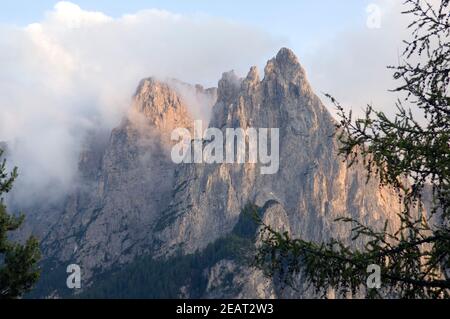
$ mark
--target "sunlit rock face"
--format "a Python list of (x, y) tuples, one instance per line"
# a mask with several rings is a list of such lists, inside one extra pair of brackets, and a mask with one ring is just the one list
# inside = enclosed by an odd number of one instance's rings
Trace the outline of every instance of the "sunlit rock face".
[[(100, 271), (132, 261), (138, 255), (150, 252), (152, 244), (152, 230), (159, 215), (171, 200), (172, 188), (174, 181), (175, 166), (170, 157), (170, 135), (173, 129), (180, 127), (190, 128), (192, 124), (185, 102), (179, 93), (170, 86), (154, 79), (150, 78), (141, 81), (129, 112), (120, 125), (111, 132), (109, 139), (101, 150), (96, 145), (96, 136), (86, 143), (86, 147), (80, 157), (79, 170), (84, 182), (77, 192), (69, 196), (64, 212), (44, 240), (46, 255), (65, 262), (77, 262), (84, 267), (85, 278), (89, 281), (94, 270)], [(214, 91), (206, 91), (199, 87), (185, 85), (184, 91), (191, 90), (197, 96), (205, 95), (205, 98), (214, 99)]]
[[(181, 248), (186, 252), (193, 252), (230, 231), (236, 222), (242, 208), (249, 201), (263, 207), (268, 201), (277, 201), (280, 212), (294, 235), (301, 235), (312, 240), (323, 240), (332, 236), (345, 239), (349, 236), (349, 225), (335, 223), (334, 219), (343, 216), (351, 216), (373, 225), (383, 223), (384, 218), (394, 216), (398, 206), (396, 197), (387, 190), (378, 190), (376, 180), (366, 184), (366, 173), (360, 166), (349, 170), (338, 155), (338, 144), (334, 136), (335, 122), (316, 95), (312, 91), (304, 71), (294, 54), (289, 49), (282, 49), (266, 66), (262, 81), (256, 68), (252, 67), (246, 78), (240, 79), (232, 72), (225, 73), (219, 82), (217, 102), (214, 106), (210, 126), (224, 129), (232, 127), (280, 128), (280, 170), (274, 175), (260, 175), (259, 164), (220, 164), (188, 165), (180, 166), (173, 199), (167, 211), (163, 212), (161, 219), (161, 231), (156, 234), (162, 243), (162, 252), (166, 253), (173, 248)], [(386, 212), (391, 212), (393, 216), (386, 216)]]
[[(397, 196), (389, 189), (380, 189), (375, 178), (366, 183), (366, 171), (358, 164), (349, 169), (338, 153), (338, 143), (335, 136), (335, 122), (307, 81), (306, 72), (290, 49), (281, 49), (277, 55), (267, 63), (263, 75), (253, 66), (245, 78), (240, 78), (233, 72), (224, 73), (216, 89), (205, 89), (200, 86), (193, 86), (174, 80), (162, 81), (150, 78), (141, 80), (129, 112), (120, 125), (111, 132), (106, 140), (92, 135), (80, 157), (80, 187), (66, 198), (64, 207), (56, 220), (43, 237), (44, 256), (55, 264), (79, 263), (82, 268), (86, 285), (92, 285), (94, 276), (129, 263), (139, 256), (151, 255), (157, 258), (168, 258), (178, 252), (188, 254), (203, 250), (207, 245), (230, 233), (238, 222), (242, 208), (250, 201), (262, 208), (263, 220), (276, 228), (310, 240), (323, 241), (331, 237), (350, 240), (350, 225), (335, 222), (336, 218), (345, 216), (355, 218), (374, 227), (382, 227), (386, 218), (396, 227), (396, 214), (400, 209)], [(274, 174), (264, 175), (260, 173), (261, 164), (174, 164), (169, 155), (172, 147), (171, 134), (175, 128), (184, 127), (192, 132), (193, 120), (202, 118), (207, 112), (210, 126), (224, 131), (228, 128), (279, 128), (279, 170)], [(226, 258), (204, 270), (207, 285), (204, 297), (243, 297), (256, 298), (303, 297), (297, 293), (282, 291), (258, 271), (238, 262)], [(188, 297), (190, 289), (189, 285), (180, 287), (180, 296)]]

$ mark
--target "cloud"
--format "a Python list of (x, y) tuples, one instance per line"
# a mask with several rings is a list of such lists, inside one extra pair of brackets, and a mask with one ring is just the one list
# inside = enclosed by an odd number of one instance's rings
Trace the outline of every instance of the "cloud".
[(18, 166), (21, 175), (16, 188), (21, 193), (20, 199), (32, 201), (46, 193), (50, 196), (67, 191), (74, 179), (80, 150), (87, 133), (94, 128), (115, 126), (130, 103), (130, 99), (140, 79), (149, 76), (177, 78), (186, 82), (214, 85), (224, 70), (234, 69), (243, 75), (252, 64), (261, 63), (281, 46), (280, 40), (252, 27), (205, 15), (181, 15), (159, 10), (146, 10), (116, 18), (110, 17), (100, 12), (89, 12), (70, 2), (58, 2), (42, 21), (21, 28), (13, 26), (0, 26), (0, 141), (7, 141), (11, 151), (10, 163)]
[[(401, 55), (404, 49), (403, 40), (410, 38), (410, 32), (407, 28), (411, 18), (400, 13), (406, 9), (401, 0), (379, 0), (373, 2), (367, 14), (368, 23), (361, 23), (360, 27), (336, 34), (331, 41), (320, 45), (304, 57), (304, 62), (307, 67), (313, 87), (319, 92), (330, 93), (342, 103), (347, 110), (352, 108), (356, 115), (361, 116), (366, 105), (372, 103), (374, 107), (391, 115), (395, 112), (394, 103), (398, 95), (388, 91), (401, 84), (393, 80), (393, 70), (386, 69), (388, 65), (397, 65), (402, 59)], [(377, 26), (372, 21), (373, 8), (379, 8), (379, 28), (369, 26)], [(322, 96), (324, 102), (330, 103)]]

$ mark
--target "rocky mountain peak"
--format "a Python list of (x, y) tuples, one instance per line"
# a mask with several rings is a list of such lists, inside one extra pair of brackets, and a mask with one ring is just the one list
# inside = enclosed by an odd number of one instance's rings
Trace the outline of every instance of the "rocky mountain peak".
[(161, 130), (171, 130), (177, 127), (186, 127), (191, 120), (188, 111), (187, 107), (180, 94), (166, 83), (157, 80), (153, 78), (148, 78), (141, 81), (134, 97), (133, 105), (130, 116), (131, 121), (136, 120), (136, 115), (144, 115), (146, 121), (150, 124)]
[(259, 72), (257, 67), (256, 66), (252, 66), (245, 80), (252, 83), (261, 81), (260, 80), (259, 77)]
[[(376, 227), (383, 227), (385, 219), (395, 222), (396, 212), (400, 209), (397, 198), (392, 191), (379, 188), (375, 179), (367, 183), (365, 170), (358, 164), (349, 169), (338, 155), (339, 146), (334, 134), (334, 121), (320, 100), (311, 89), (304, 70), (291, 50), (283, 48), (266, 64), (264, 78), (260, 80), (257, 68), (253, 66), (245, 78), (241, 79), (232, 71), (222, 74), (217, 91), (170, 80), (164, 82), (151, 78), (142, 80), (135, 94), (131, 112), (121, 125), (113, 130), (101, 154), (87, 154), (83, 160), (91, 178), (91, 187), (69, 196), (65, 207), (43, 242), (43, 250), (47, 259), (53, 261), (56, 266), (76, 263), (82, 266), (87, 288), (94, 275), (108, 272), (115, 267), (131, 263), (139, 256), (149, 256), (156, 260), (161, 257), (168, 258), (176, 253), (194, 254), (227, 237), (239, 223), (242, 210), (249, 201), (261, 207), (262, 220), (274, 227), (287, 230), (294, 236), (321, 241), (332, 237), (345, 239), (352, 238), (350, 225), (334, 222), (337, 217), (351, 217)], [(262, 163), (174, 164), (170, 158), (170, 132), (179, 126), (189, 128), (197, 117), (193, 110), (199, 110), (199, 96), (204, 97), (206, 109), (217, 99), (209, 126), (221, 129), (245, 127), (279, 129), (279, 169), (271, 175), (259, 174)], [(276, 287), (272, 282), (266, 283), (261, 274), (237, 261), (233, 264), (225, 256), (220, 260), (201, 269), (208, 280), (208, 289), (221, 286), (219, 275), (228, 272), (236, 280), (242, 281), (244, 287), (242, 291), (233, 290), (232, 298), (240, 294), (246, 297), (272, 297)], [(223, 288), (218, 288), (209, 295), (224, 296), (223, 292), (235, 284), (225, 283)], [(45, 276), (51, 276), (58, 271), (45, 271)], [(65, 267), (58, 266), (60, 273), (65, 276)], [(188, 283), (183, 289), (188, 292), (190, 288)], [(204, 141), (206, 147), (211, 141)]]
[(222, 78), (219, 80), (218, 87), (217, 97), (218, 101), (224, 102), (226, 104), (234, 99), (238, 94), (240, 89), (240, 85), (242, 81), (236, 74), (233, 69), (232, 71), (226, 72), (222, 74)]
[(299, 90), (298, 95), (309, 95), (313, 94), (307, 79), (306, 73), (295, 54), (290, 49), (282, 48), (274, 58), (268, 61), (265, 68), (265, 75), (264, 82), (273, 82), (277, 83), (285, 88), (289, 88), (291, 89), (296, 88)]
[(248, 92), (253, 89), (254, 89), (259, 85), (260, 81), (259, 72), (256, 66), (252, 66), (246, 77), (243, 81), (242, 84), (242, 88), (244, 92)]
[(276, 60), (282, 63), (294, 65), (299, 65), (299, 62), (297, 57), (293, 51), (291, 49), (287, 48), (281, 48), (277, 54), (276, 56)]

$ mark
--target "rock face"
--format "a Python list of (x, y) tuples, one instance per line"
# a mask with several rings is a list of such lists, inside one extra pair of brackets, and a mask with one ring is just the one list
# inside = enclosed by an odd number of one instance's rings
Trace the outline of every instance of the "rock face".
[[(170, 220), (157, 235), (162, 243), (161, 249), (166, 254), (168, 250), (181, 248), (188, 253), (201, 249), (211, 241), (229, 232), (235, 224), (243, 206), (250, 201), (262, 207), (271, 200), (278, 204), (278, 213), (272, 213), (273, 218), (284, 219), (283, 223), (290, 228), (292, 233), (313, 240), (325, 240), (331, 236), (346, 239), (349, 235), (349, 226), (333, 222), (337, 218), (343, 216), (353, 217), (374, 226), (381, 225), (386, 217), (393, 218), (398, 204), (395, 196), (387, 190), (378, 191), (376, 181), (366, 184), (366, 173), (360, 166), (349, 170), (338, 155), (338, 144), (334, 137), (335, 123), (317, 96), (312, 92), (304, 71), (294, 54), (289, 49), (283, 49), (266, 65), (264, 78), (260, 81), (257, 69), (253, 67), (245, 79), (238, 79), (234, 73), (225, 73), (219, 83), (218, 96), (210, 126), (223, 129), (241, 127), (280, 128), (280, 165), (278, 173), (273, 175), (260, 175), (259, 164), (224, 164), (186, 165), (180, 168), (177, 190), (168, 211), (164, 212), (161, 220)], [(393, 216), (386, 216), (386, 212), (391, 212)]]
[[(254, 66), (245, 78), (239, 78), (232, 72), (224, 73), (217, 89), (204, 89), (199, 86), (194, 87), (171, 80), (167, 84), (151, 79), (143, 80), (138, 87), (131, 110), (120, 126), (113, 130), (108, 141), (98, 144), (93, 140), (80, 157), (80, 175), (84, 182), (80, 189), (68, 197), (64, 211), (43, 240), (45, 258), (61, 263), (78, 263), (83, 267), (85, 282), (90, 282), (93, 275), (130, 262), (143, 253), (165, 259), (178, 251), (188, 254), (204, 249), (207, 245), (231, 232), (238, 220), (243, 207), (250, 201), (263, 208), (263, 219), (275, 227), (311, 240), (324, 241), (332, 236), (346, 240), (350, 238), (350, 226), (333, 222), (336, 218), (344, 216), (352, 217), (375, 227), (382, 226), (387, 218), (396, 226), (395, 214), (400, 209), (396, 195), (388, 189), (379, 189), (376, 181), (366, 182), (366, 171), (357, 165), (349, 169), (338, 155), (338, 143), (333, 135), (336, 123), (308, 84), (306, 74), (292, 51), (283, 48), (265, 67), (263, 80)], [(279, 171), (272, 175), (260, 175), (260, 164), (173, 164), (169, 156), (171, 145), (170, 136), (173, 129), (179, 127), (192, 129), (193, 119), (201, 118), (192, 104), (208, 107), (212, 113), (209, 126), (223, 130), (227, 128), (280, 128)], [(285, 296), (258, 271), (226, 259), (205, 270), (207, 281), (205, 297), (230, 297), (272, 298)], [(189, 287), (182, 287), (180, 295), (189, 296)]]
[[(44, 240), (46, 255), (62, 262), (78, 262), (84, 269), (85, 279), (89, 280), (94, 270), (100, 271), (131, 261), (139, 254), (148, 253), (152, 242), (151, 233), (155, 222), (170, 201), (175, 168), (170, 158), (170, 132), (177, 127), (190, 127), (192, 123), (185, 103), (177, 92), (168, 85), (150, 78), (142, 81), (137, 89), (131, 110), (120, 126), (113, 130), (107, 143), (100, 148), (95, 135), (81, 155), (79, 167), (83, 182), (78, 191), (68, 199), (64, 212)], [(194, 87), (190, 87), (197, 95), (204, 94), (206, 98), (210, 93)]]

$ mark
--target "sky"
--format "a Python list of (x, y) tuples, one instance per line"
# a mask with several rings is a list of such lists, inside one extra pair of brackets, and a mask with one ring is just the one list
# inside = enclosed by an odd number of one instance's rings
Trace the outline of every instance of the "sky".
[[(126, 1), (114, 0), (79, 0), (74, 2), (85, 10), (92, 11), (100, 11), (112, 17), (117, 18), (125, 14), (131, 14), (143, 10), (151, 8), (167, 10), (172, 12), (184, 14), (202, 13), (218, 17), (225, 17), (237, 21), (263, 27), (274, 33), (283, 33), (287, 35), (294, 35), (298, 39), (302, 37), (310, 37), (313, 33), (303, 26), (307, 25), (314, 25), (314, 34), (321, 35), (347, 27), (353, 27), (365, 22), (365, 10), (371, 0), (346, 0), (344, 5), (340, 1), (330, 0), (315, 1), (305, 0), (266, 1), (250, 0), (243, 1), (233, 0), (220, 2), (207, 0), (171, 0), (167, 1), (137, 0)], [(52, 0), (18, 0), (14, 1), (1, 1), (0, 22), (10, 24), (25, 25), (43, 19), (46, 11), (51, 10), (58, 1)]]
[[(405, 28), (398, 23), (394, 26), (395, 30), (389, 30), (383, 27), (383, 19), (392, 19), (392, 12), (399, 13), (402, 0), (346, 0), (345, 2), (332, 0), (311, 1), (307, 0), (291, 0), (269, 1), (250, 0), (242, 1), (235, 0), (225, 1), (193, 0), (133, 0), (129, 1), (111, 0), (75, 0), (71, 2), (85, 11), (99, 12), (116, 20), (128, 15), (132, 15), (151, 9), (155, 9), (189, 17), (208, 17), (212, 19), (221, 19), (244, 26), (255, 28), (278, 40), (279, 45), (290, 47), (299, 57), (301, 62), (307, 67), (307, 71), (314, 71), (310, 80), (314, 83), (318, 83), (318, 90), (328, 90), (316, 78), (324, 78), (328, 76), (316, 70), (316, 65), (326, 63), (329, 53), (324, 53), (325, 57), (320, 62), (316, 61), (317, 53), (323, 50), (336, 51), (340, 54), (341, 47), (337, 46), (341, 40), (346, 40), (350, 36), (362, 36), (377, 37), (375, 44), (379, 47), (390, 45), (395, 41), (399, 45), (387, 52), (392, 56), (391, 61), (379, 60), (384, 62), (395, 63), (395, 57), (401, 49), (401, 29)], [(59, 1), (55, 0), (24, 0), (8, 1), (0, 0), (2, 10), (0, 10), (0, 26), (12, 26), (25, 28), (31, 24), (45, 21), (50, 12), (54, 11)], [(368, 8), (372, 5), (378, 6), (382, 12), (380, 28), (371, 29), (367, 28)], [(264, 52), (258, 61), (252, 63), (260, 66), (276, 52)], [(197, 81), (207, 85), (215, 85), (217, 78), (199, 77)], [(354, 39), (350, 46), (358, 46), (358, 40)], [(389, 38), (384, 41), (379, 41), (382, 36)], [(235, 64), (229, 68), (238, 68)], [(347, 96), (342, 97), (347, 100)]]
[[(279, 1), (241, 0), (220, 1), (200, 0), (155, 0), (133, 0), (129, 1), (111, 0), (79, 0), (73, 2), (85, 10), (101, 12), (111, 17), (116, 18), (151, 8), (170, 11), (174, 13), (190, 15), (202, 14), (214, 17), (220, 17), (232, 21), (257, 27), (275, 36), (283, 37), (287, 45), (300, 55), (305, 54), (327, 39), (331, 39), (337, 34), (346, 30), (360, 28), (366, 25), (367, 14), (366, 9), (374, 0), (346, 0), (344, 5), (341, 1), (329, 0), (314, 1), (308, 0), (283, 0)], [(45, 14), (57, 4), (59, 0), (25, 0), (7, 1), (1, 0), (0, 24), (11, 24), (19, 26), (25, 26), (31, 23), (40, 21), (45, 18)]]
[(385, 66), (398, 63), (408, 20), (400, 15), (402, 0), (353, 0), (237, 1), (175, 0), (163, 1), (75, 0), (71, 2), (43, 0), (0, 1), (0, 141), (6, 141), (11, 151), (11, 160), (22, 169), (20, 189), (28, 192), (24, 197), (31, 198), (50, 188), (64, 191), (73, 184), (79, 153), (90, 131), (99, 127), (110, 129), (117, 125), (130, 103), (131, 97), (140, 79), (150, 76), (163, 78), (173, 77), (187, 82), (215, 86), (222, 73), (234, 69), (240, 76), (245, 76), (251, 66), (256, 64), (262, 71), (266, 61), (275, 55), (280, 48), (286, 46), (294, 50), (305, 69), (316, 93), (325, 101), (322, 92), (330, 93), (343, 103), (346, 108), (358, 112), (369, 102), (389, 113), (393, 111), (394, 96), (387, 91), (394, 86), (391, 74)]

